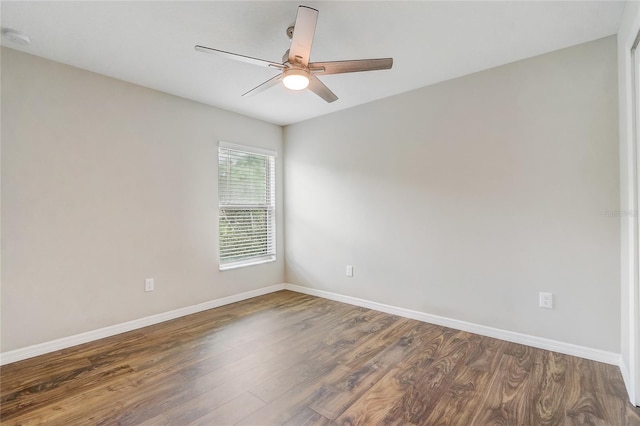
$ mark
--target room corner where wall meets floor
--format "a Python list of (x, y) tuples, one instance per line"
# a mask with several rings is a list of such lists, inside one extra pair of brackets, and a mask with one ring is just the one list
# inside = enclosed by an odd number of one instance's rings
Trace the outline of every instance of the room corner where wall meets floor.
[(424, 312), (413, 311), (399, 307), (334, 293), (309, 288), (287, 283), (283, 283), (186, 307), (91, 331), (7, 352), (0, 354), (0, 365), (3, 365), (68, 348), (174, 319), (282, 290), (288, 290), (336, 301), (441, 326), (507, 341), (614, 365), (620, 366), (620, 358), (619, 354), (523, 334), (439, 316)]

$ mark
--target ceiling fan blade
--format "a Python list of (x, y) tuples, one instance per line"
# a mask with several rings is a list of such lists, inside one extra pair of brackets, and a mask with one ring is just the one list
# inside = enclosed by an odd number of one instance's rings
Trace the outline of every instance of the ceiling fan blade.
[(289, 52), (289, 63), (294, 64), (299, 63), (305, 66), (309, 63), (310, 54), (318, 17), (318, 10), (304, 6), (299, 5)]
[(256, 65), (280, 69), (285, 69), (284, 65), (274, 62), (261, 59), (233, 53), (211, 48), (199, 45), (195, 45), (195, 50), (199, 52), (207, 53), (239, 61)]
[(253, 95), (260, 93), (278, 84), (283, 79), (283, 74), (279, 74), (264, 82), (252, 89), (244, 93), (242, 96)]
[(316, 77), (314, 75), (310, 75), (309, 84), (308, 89), (310, 90), (323, 99), (329, 103), (336, 101), (338, 98), (329, 88)]
[(349, 60), (343, 61), (321, 62), (314, 62), (308, 64), (311, 72), (318, 75), (324, 75), (367, 71), (391, 69), (393, 64), (393, 58), (379, 58), (377, 59)]

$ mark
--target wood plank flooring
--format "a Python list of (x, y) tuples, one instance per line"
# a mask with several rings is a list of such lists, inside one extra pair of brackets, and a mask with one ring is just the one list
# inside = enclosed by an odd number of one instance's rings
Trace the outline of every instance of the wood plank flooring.
[(1, 391), (0, 422), (4, 425), (293, 425), (523, 425), (640, 425), (640, 410), (628, 403), (620, 372), (617, 367), (463, 332), (288, 291), (281, 291), (68, 349), (0, 367)]

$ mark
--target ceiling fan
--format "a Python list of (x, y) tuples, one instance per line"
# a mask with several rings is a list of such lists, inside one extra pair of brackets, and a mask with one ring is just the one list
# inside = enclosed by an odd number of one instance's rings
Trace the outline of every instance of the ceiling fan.
[(310, 54), (318, 16), (318, 10), (305, 6), (299, 6), (294, 24), (287, 29), (287, 34), (290, 39), (290, 47), (283, 56), (281, 63), (255, 58), (199, 45), (194, 46), (196, 51), (212, 54), (244, 62), (281, 70), (281, 73), (243, 94), (243, 96), (259, 93), (278, 84), (282, 81), (284, 86), (292, 90), (302, 90), (307, 88), (327, 102), (334, 102), (339, 98), (324, 84), (316, 76), (323, 75), (390, 69), (393, 64), (393, 58), (385, 58), (321, 62), (310, 62)]

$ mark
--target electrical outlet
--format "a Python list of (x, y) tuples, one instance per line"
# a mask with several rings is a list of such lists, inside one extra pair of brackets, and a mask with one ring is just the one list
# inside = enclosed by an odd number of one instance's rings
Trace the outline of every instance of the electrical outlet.
[(346, 276), (349, 277), (353, 277), (353, 266), (351, 265), (347, 265), (346, 268)]
[(552, 293), (544, 292), (540, 292), (539, 295), (539, 307), (543, 308), (552, 309), (553, 307), (553, 295)]
[(155, 278), (149, 278), (145, 279), (145, 292), (155, 291), (154, 290), (155, 286), (154, 279)]

